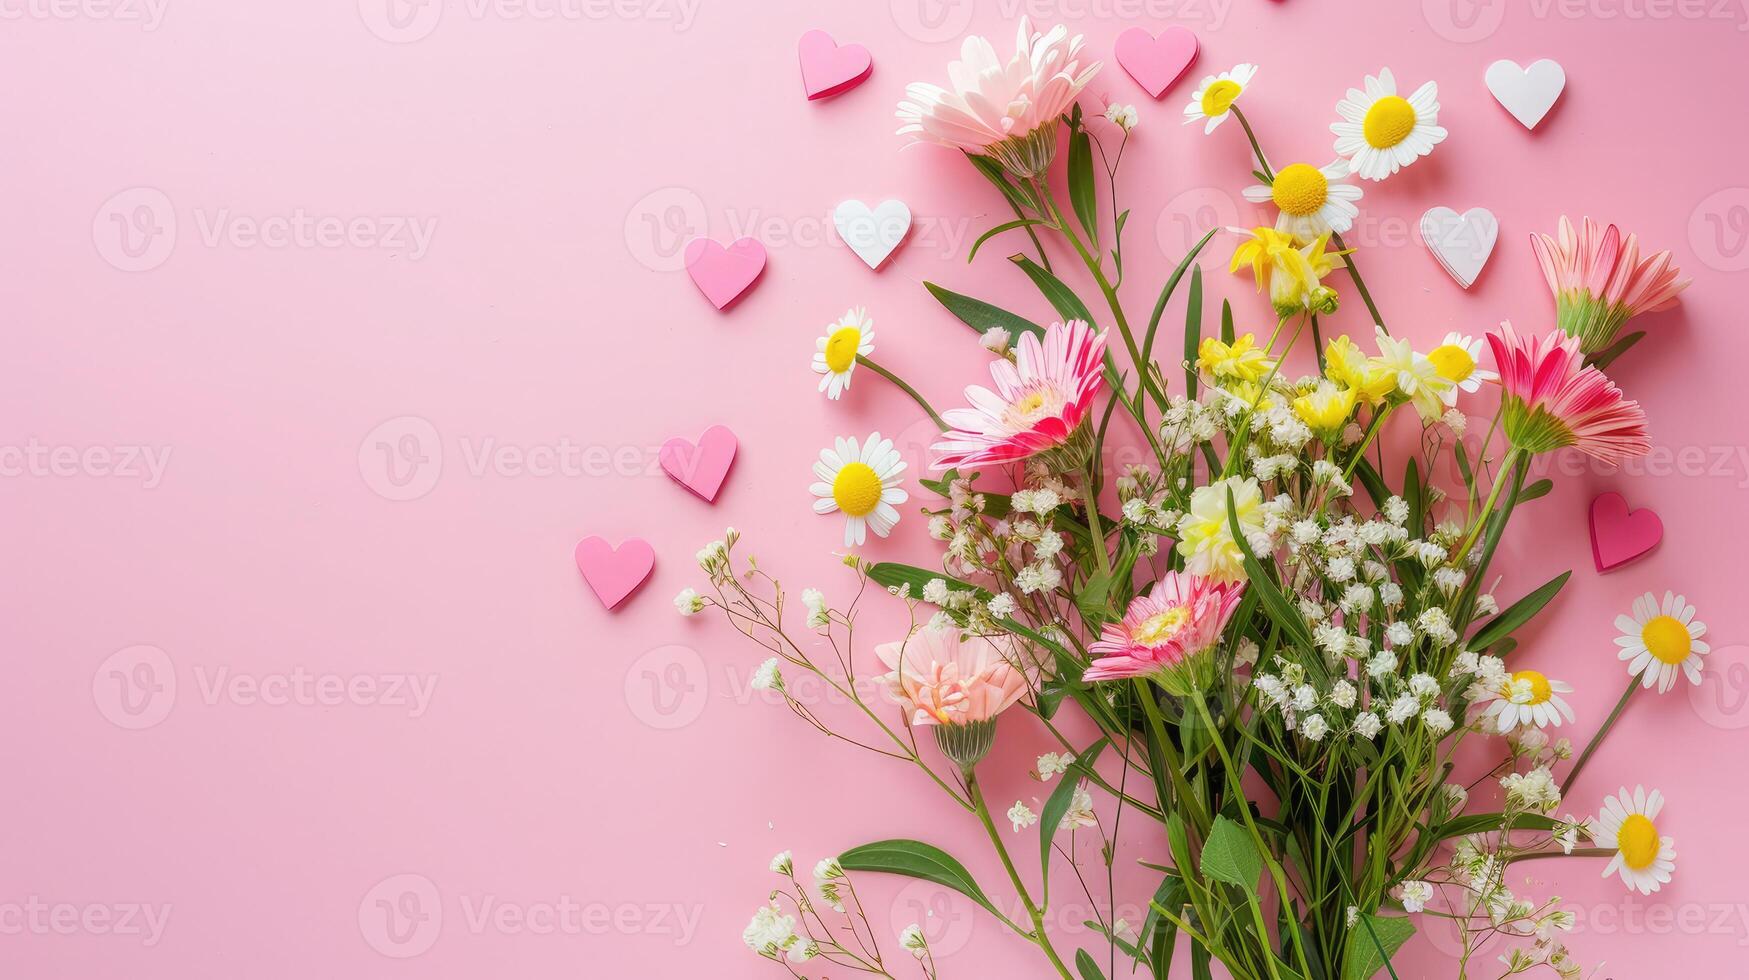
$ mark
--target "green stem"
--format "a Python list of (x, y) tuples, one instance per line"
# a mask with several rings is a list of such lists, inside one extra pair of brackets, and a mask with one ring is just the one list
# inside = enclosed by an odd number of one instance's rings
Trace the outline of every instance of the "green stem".
[(949, 427), (920, 393), (893, 373), (878, 364), (868, 357), (858, 354), (855, 362), (866, 367), (889, 381), (911, 397), (926, 413), (942, 431), (947, 431)]
[(1369, 448), (1385, 420), (1396, 406), (1388, 404), (1382, 410), (1375, 412), (1362, 441), (1357, 448), (1353, 457), (1344, 471), (1344, 482), (1348, 481), (1360, 461), (1364, 458), (1366, 450)]
[(1107, 582), (1108, 591), (1110, 587), (1111, 567), (1101, 520), (1099, 515), (1095, 477), (1096, 460), (1089, 458), (1082, 475), (1083, 489), (1091, 537), (1091, 544), (1100, 573)]
[(1581, 754), (1561, 784), (1561, 793), (1565, 796), (1606, 735), (1623, 712), (1632, 696), (1641, 685), (1639, 677), (1630, 675), (1627, 687), (1615, 706), (1602, 725)]
[(1029, 937), (1045, 954), (1060, 975), (1067, 980), (1076, 980), (1053, 947), (1043, 924), (1043, 911), (1034, 904), (995, 826), (972, 767), (967, 766), (964, 772), (966, 784), (976, 812), (1033, 924), (1033, 932)]
[(1477, 517), (1474, 525), (1461, 547), (1453, 557), (1451, 563), (1455, 567), (1459, 566), (1483, 529), (1495, 506), (1501, 491), (1519, 459), (1521, 451), (1515, 447), (1510, 450), (1503, 461), (1490, 494), (1485, 503), (1482, 511)]

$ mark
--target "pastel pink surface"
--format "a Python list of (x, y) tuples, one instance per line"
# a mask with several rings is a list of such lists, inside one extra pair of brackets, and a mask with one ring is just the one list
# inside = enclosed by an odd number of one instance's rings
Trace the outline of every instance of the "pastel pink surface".
[(685, 251), (685, 265), (690, 276), (709, 301), (720, 311), (729, 307), (758, 279), (766, 264), (767, 254), (763, 244), (751, 238), (740, 238), (726, 247), (709, 238), (696, 238), (687, 244)]
[(1193, 32), (1183, 27), (1174, 25), (1164, 30), (1156, 37), (1140, 26), (1127, 29), (1116, 38), (1114, 53), (1119, 64), (1155, 99), (1161, 98), (1166, 90), (1183, 74), (1196, 59), (1199, 49), (1199, 40)]
[(671, 438), (660, 448), (659, 459), (663, 470), (678, 483), (708, 502), (715, 501), (737, 453), (738, 443), (733, 433), (726, 426), (716, 425), (706, 430), (696, 444), (682, 437)]
[(840, 45), (824, 30), (812, 30), (801, 36), (798, 48), (801, 71), (807, 96), (811, 100), (823, 99), (852, 88), (868, 77), (872, 70), (872, 56), (863, 45), (855, 43)]
[(585, 580), (609, 610), (615, 609), (644, 583), (653, 569), (655, 557), (652, 547), (645, 541), (635, 538), (626, 539), (617, 549), (601, 537), (591, 536), (579, 541), (574, 553), (575, 561)]
[[(161, 940), (89, 932), (0, 934), (0, 975), (8, 978), (518, 980), (639, 977), (757, 980), (785, 974), (744, 947), (739, 932), (775, 882), (766, 862), (790, 848), (801, 866), (872, 839), (914, 837), (953, 853), (1011, 916), (1015, 896), (980, 827), (903, 765), (819, 735), (749, 679), (766, 656), (716, 617), (679, 618), (669, 598), (707, 584), (692, 555), (730, 526), (786, 586), (847, 602), (841, 521), (810, 513), (811, 464), (834, 437), (881, 430), (910, 460), (904, 520), (861, 555), (937, 567), (918, 486), (935, 428), (906, 396), (869, 373), (829, 403), (806, 365), (823, 326), (856, 304), (878, 319), (878, 359), (944, 410), (988, 378), (989, 353), (918, 284), (928, 280), (1048, 323), (1054, 311), (990, 244), (968, 265), (968, 245), (1011, 212), (1002, 198), (953, 151), (899, 147), (892, 110), (909, 80), (941, 81), (967, 32), (1009, 50), (1016, 26), (1007, 2), (836, 3), (807, 0), (635, 6), (694, 18), (517, 19), (514, 4), (400, 4), (442, 16), (422, 39), (393, 43), (359, 15), (386, 3), (173, 2), (157, 30), (103, 19), (37, 20), (17, 1), (0, 28), (0, 84), (53, 97), (4, 100), (7, 215), (0, 227), (6, 378), (0, 385), (0, 596), (8, 682), (0, 686), (0, 768), (11, 805), (0, 838), (0, 902), (157, 903), (174, 908)], [(1740, 391), (1749, 239), (1739, 233), (1749, 132), (1719, 123), (1719, 98), (1672, 98), (1666, 78), (1697, 94), (1741, 92), (1745, 35), (1714, 19), (1533, 15), (1520, 3), (1289, 0), (1197, 5), (1206, 66), (1262, 65), (1241, 105), (1273, 156), (1326, 162), (1335, 101), (1386, 63), (1406, 88), (1437, 79), (1447, 142), (1367, 193), (1351, 247), (1388, 325), (1422, 350), (1509, 318), (1526, 331), (1551, 327), (1554, 309), (1526, 240), (1565, 213), (1616, 221), (1696, 277), (1679, 310), (1635, 321), (1649, 337), (1608, 371), (1650, 415), (1655, 454), (1618, 470), (1562, 451), (1534, 462), (1554, 491), (1522, 506), (1486, 584), (1503, 605), (1589, 560), (1588, 505), (1607, 489), (1661, 513), (1668, 543), (1611, 575), (1576, 576), (1519, 639), (1514, 659), (1575, 685), (1573, 741), (1586, 742), (1622, 692), (1613, 621), (1643, 592), (1683, 591), (1709, 627), (1706, 684), (1635, 699), (1558, 811), (1586, 815), (1623, 782), (1662, 789), (1679, 867), (1656, 896), (1629, 895), (1590, 858), (1514, 864), (1515, 894), (1565, 897), (1580, 914), (1566, 940), (1594, 980), (1740, 976), (1745, 939), (1742, 828), (1749, 786), (1719, 763), (1749, 752), (1744, 541), (1749, 539)], [(1143, 100), (1117, 183), (1127, 223), (1122, 297), (1139, 323), (1186, 249), (1207, 229), (1274, 221), (1240, 196), (1253, 165), (1235, 121), (1206, 137), (1172, 105)], [(919, 921), (946, 979), (1041, 976), (1039, 952), (946, 889), (870, 874), (856, 884), (883, 939)], [(1448, 284), (1412, 233), (1420, 214), (1437, 202), (1485, 202), (1510, 230), (1471, 291)], [(645, 537), (661, 557), (640, 595), (609, 614), (562, 561), (584, 531)], [(763, 240), (771, 266), (726, 325), (692, 293), (683, 250), (696, 237)], [(256, 244), (237, 223), (282, 221), (308, 216), (435, 221), (430, 248)], [(903, 198), (918, 217), (900, 265), (874, 277), (831, 233), (831, 208), (847, 196)], [(796, 38), (819, 24), (882, 52), (881, 74), (827, 105), (796, 99)], [(704, 419), (730, 426), (745, 447), (715, 508), (679, 500), (657, 452)], [(1493, 100), (1480, 76), (1491, 58), (1558, 57), (1573, 82), (1534, 139)], [(94, 238), (94, 217), (121, 188), (157, 187), (175, 207), (174, 251), (153, 270), (123, 269), (145, 241)], [(299, 674), (354, 682), (435, 680), (429, 705), (267, 703), (230, 684)], [(998, 808), (1050, 795), (1028, 772), (1056, 740), (1011, 712), (978, 776)], [(132, 703), (171, 699), (161, 724), (119, 728), (92, 691), (122, 683), (105, 660), (136, 643), (161, 647), (174, 667), (155, 688), (129, 681)], [(1220, 234), (1201, 260), (1206, 330), (1229, 299), (1241, 332), (1274, 328), (1268, 297), (1225, 269), (1233, 240)], [(1110, 57), (1124, 4), (1062, 4), (1103, 69), (1083, 103), (1134, 90)], [(1135, 861), (1163, 862), (1165, 845), (1124, 815), (1117, 912), (1139, 924), (1153, 891)], [(1425, 924), (1393, 965), (1402, 980), (1452, 980), (1453, 940)], [(172, 450), (160, 480), (83, 468), (78, 453), (103, 445)], [(1072, 875), (1058, 862), (1051, 891), (1065, 945), (1100, 948)], [(873, 595), (858, 622), (859, 658), (906, 629), (904, 607)], [(1344, 303), (1320, 328), (1370, 344), (1368, 311), (1337, 272)], [(827, 688), (795, 681), (809, 708), (857, 733), (856, 710)], [(76, 452), (71, 472), (17, 460), (33, 439)], [(1162, 361), (1177, 361), (1183, 286), (1161, 322)], [(1054, 267), (1092, 303), (1099, 298), (1071, 252), (1052, 251)], [(388, 418), (429, 430), (425, 441), (371, 436)], [(567, 899), (583, 909), (568, 928), (532, 929)], [(1493, 412), (1485, 387), (1465, 441), (1476, 448)], [(1103, 867), (1095, 834), (1072, 839), (1083, 869)], [(359, 916), (387, 909), (396, 929), (363, 934)], [(1657, 180), (1623, 142), (1658, 147)], [(1391, 430), (1413, 447), (1414, 413), (1396, 412)], [(1184, 941), (1171, 976), (1191, 976)]]
[(1590, 508), (1590, 529), (1594, 563), (1599, 572), (1611, 571), (1645, 555), (1659, 544), (1663, 536), (1663, 524), (1658, 515), (1649, 508), (1630, 509), (1625, 497), (1615, 492), (1607, 492), (1595, 497)]

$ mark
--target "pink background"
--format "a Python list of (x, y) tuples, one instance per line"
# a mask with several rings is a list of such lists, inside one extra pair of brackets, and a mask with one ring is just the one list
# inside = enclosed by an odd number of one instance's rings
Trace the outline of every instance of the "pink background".
[[(821, 737), (745, 686), (759, 653), (720, 624), (680, 620), (668, 599), (699, 578), (690, 556), (729, 523), (787, 583), (845, 597), (838, 522), (809, 514), (809, 462), (832, 435), (898, 431), (916, 470), (929, 429), (903, 397), (865, 372), (842, 404), (817, 396), (807, 362), (823, 324), (859, 303), (879, 321), (879, 357), (944, 407), (983, 372), (983, 352), (920, 288), (933, 279), (1043, 318), (1049, 311), (994, 248), (967, 267), (968, 243), (1006, 210), (952, 153), (900, 147), (891, 110), (906, 80), (942, 78), (964, 32), (993, 33), (1006, 51), (1020, 12), (1082, 30), (1099, 58), (1128, 24), (1191, 26), (1204, 45), (1194, 76), (1251, 60), (1264, 67), (1245, 104), (1277, 162), (1328, 159), (1334, 101), (1385, 63), (1408, 85), (1438, 79), (1449, 142), (1363, 200), (1362, 265), (1396, 331), (1427, 344), (1454, 327), (1477, 334), (1504, 317), (1541, 329), (1552, 311), (1525, 238), (1566, 212), (1612, 219), (1675, 254), (1696, 285), (1615, 373), (1650, 413), (1656, 456), (1620, 474), (1577, 463), (1516, 531), (1500, 564), (1505, 598), (1574, 567), (1569, 589), (1525, 638), (1524, 660), (1573, 683), (1582, 741), (1620, 692), (1611, 621), (1641, 590), (1686, 590), (1713, 629), (1708, 686), (1636, 701), (1569, 804), (1587, 813), (1621, 781), (1662, 787), (1679, 853), (1676, 882), (1651, 899), (1630, 898), (1590, 860), (1521, 865), (1529, 895), (1566, 894), (1582, 918), (1571, 945), (1606, 978), (1660, 976), (1676, 956), (1692, 976), (1742, 976), (1749, 926), (1740, 823), (1749, 669), (1740, 592), (1749, 460), (1737, 407), (1749, 212), (1739, 111), (1749, 16), (1695, 4), (1115, 0), (871, 0), (861, 3), (640, 0), (427, 5), (394, 22), (380, 0), (257, 4), (198, 0), (19, 2), (2, 6), (0, 293), (7, 343), (0, 407), (5, 683), (0, 689), (0, 974), (19, 977), (773, 976), (738, 940), (781, 847), (805, 863), (876, 836), (919, 836), (957, 852), (1005, 903), (1009, 895), (976, 832), (913, 773)], [(1243, 134), (1179, 126), (1187, 81), (1156, 104), (1111, 63), (1090, 88), (1142, 110), (1124, 170), (1131, 311), (1139, 317), (1194, 228), (1252, 220)], [(865, 878), (878, 930), (926, 918), (946, 977), (1041, 974), (1036, 953), (930, 887)], [(772, 254), (766, 275), (739, 307), (717, 315), (676, 267), (693, 232), (761, 237)], [(1494, 209), (1502, 240), (1476, 288), (1461, 292), (1411, 236), (1420, 212), (1436, 204)], [(1667, 540), (1650, 558), (1604, 577), (1591, 570), (1584, 508), (1604, 488), (1663, 513)], [(743, 452), (716, 506), (694, 500), (655, 470), (655, 446), (719, 422), (740, 434)], [(658, 567), (644, 590), (611, 615), (582, 586), (570, 550), (587, 533), (651, 540)], [(1538, 133), (1527, 133), (1487, 96), (1481, 73), (1492, 59), (1548, 56), (1567, 66), (1569, 91)], [(830, 209), (845, 197), (906, 199), (918, 223), (892, 265), (872, 274), (830, 232)], [(813, 26), (869, 46), (877, 67), (861, 87), (821, 104), (802, 99), (794, 42)], [(1017, 714), (984, 769), (997, 801), (1046, 795), (1024, 775), (1044, 740)], [(1219, 248), (1207, 284), (1254, 327), (1268, 314), (1245, 282), (1225, 275)], [(867, 556), (928, 560), (922, 522), (914, 512)], [(1402, 977), (1450, 977), (1449, 945), (1416, 938)], [(1121, 862), (1164, 855), (1132, 822)], [(1068, 942), (1086, 941), (1084, 908), (1062, 913)], [(1365, 332), (1364, 309), (1350, 296), (1338, 327)], [(1118, 897), (1133, 922), (1146, 895), (1138, 879)], [(155, 938), (132, 906), (169, 914)]]

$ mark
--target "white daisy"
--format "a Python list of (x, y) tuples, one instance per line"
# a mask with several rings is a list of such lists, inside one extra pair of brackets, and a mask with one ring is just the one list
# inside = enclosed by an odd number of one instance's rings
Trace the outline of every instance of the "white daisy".
[(812, 369), (822, 376), (818, 390), (826, 393), (830, 399), (836, 400), (849, 388), (858, 357), (872, 354), (874, 347), (874, 321), (861, 306), (849, 310), (836, 322), (828, 325), (825, 335), (816, 340), (816, 350), (812, 360)]
[(1358, 213), (1357, 201), (1364, 195), (1360, 187), (1342, 182), (1349, 176), (1346, 161), (1337, 160), (1322, 168), (1303, 163), (1290, 164), (1277, 172), (1271, 185), (1253, 185), (1244, 189), (1243, 196), (1252, 203), (1274, 202), (1280, 212), (1275, 226), (1278, 231), (1292, 234), (1304, 242), (1311, 242), (1328, 233), (1340, 233), (1349, 229)]
[(1442, 377), (1456, 386), (1449, 391), (1448, 404), (1455, 402), (1457, 388), (1469, 394), (1477, 392), (1483, 383), (1498, 380), (1499, 376), (1495, 371), (1481, 368), (1479, 364), (1484, 339), (1450, 331), (1444, 338), (1440, 346), (1430, 351), (1427, 356)]
[(1246, 63), (1237, 65), (1229, 71), (1204, 77), (1184, 110), (1185, 124), (1206, 119), (1205, 135), (1211, 133), (1230, 116), (1232, 106), (1255, 76), (1259, 67)]
[(1650, 591), (1634, 600), (1632, 616), (1619, 615), (1614, 623), (1621, 633), (1616, 639), (1620, 659), (1629, 662), (1630, 675), (1639, 676), (1643, 687), (1650, 689), (1655, 683), (1660, 693), (1669, 691), (1681, 673), (1694, 685), (1702, 683), (1702, 658), (1710, 652), (1710, 645), (1700, 638), (1707, 633), (1707, 625), (1694, 619), (1695, 609), (1683, 596), (1666, 591), (1661, 604)]
[(895, 505), (906, 502), (908, 494), (899, 484), (907, 466), (891, 440), (875, 432), (860, 444), (856, 438), (837, 438), (833, 447), (822, 450), (813, 470), (819, 480), (809, 488), (816, 497), (813, 508), (817, 515), (840, 511), (845, 515), (845, 543), (847, 547), (864, 545), (869, 526), (880, 537), (886, 537), (901, 517)]
[(1613, 848), (1616, 852), (1602, 873), (1603, 878), (1618, 872), (1625, 885), (1648, 896), (1672, 879), (1675, 855), (1672, 837), (1660, 835), (1655, 821), (1665, 801), (1658, 789), (1647, 793), (1642, 786), (1636, 786), (1631, 795), (1625, 787), (1620, 789), (1619, 796), (1606, 796), (1591, 830), (1594, 841), (1603, 848)]
[(1490, 701), (1482, 716), (1492, 721), (1496, 731), (1505, 734), (1521, 726), (1559, 727), (1563, 721), (1572, 722), (1575, 718), (1572, 707), (1559, 695), (1572, 692), (1573, 688), (1564, 682), (1553, 680), (1534, 670), (1520, 670), (1510, 675), (1499, 688), (1484, 688), (1479, 696)]
[(1335, 108), (1342, 120), (1329, 125), (1336, 137), (1334, 151), (1347, 160), (1348, 172), (1372, 180), (1382, 180), (1425, 155), (1446, 138), (1448, 131), (1437, 125), (1438, 107), (1436, 82), (1427, 81), (1406, 99), (1398, 95), (1394, 77), (1387, 67), (1376, 76), (1366, 75), (1363, 91), (1351, 88)]

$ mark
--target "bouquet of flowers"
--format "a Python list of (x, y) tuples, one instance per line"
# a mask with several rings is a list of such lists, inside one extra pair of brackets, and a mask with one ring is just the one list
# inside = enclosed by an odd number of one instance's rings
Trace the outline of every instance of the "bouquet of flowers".
[[(1333, 164), (1274, 163), (1239, 105), (1259, 75), (1251, 64), (1202, 79), (1183, 116), (1210, 134), (1235, 119), (1257, 163), (1247, 199), (1279, 210), (1274, 225), (1234, 230), (1230, 268), (1268, 292), (1276, 322), (1241, 331), (1229, 304), (1205, 331), (1199, 255), (1219, 231), (1203, 236), (1163, 285), (1149, 317), (1132, 319), (1119, 301), (1126, 211), (1102, 214), (1100, 184), (1112, 200), (1135, 109), (1112, 105), (1097, 124), (1074, 101), (1099, 68), (1061, 26), (1040, 35), (1023, 20), (1011, 59), (974, 36), (948, 71), (950, 87), (913, 83), (898, 110), (902, 136), (958, 148), (1015, 212), (972, 246), (1019, 233), (1033, 248), (1010, 259), (1059, 314), (1048, 327), (934, 283), (927, 288), (992, 354), (991, 385), (966, 388), (967, 405), (940, 412), (873, 359), (873, 319), (852, 309), (821, 336), (812, 366), (834, 400), (863, 368), (900, 385), (940, 427), (923, 512), (943, 552), (938, 569), (844, 558), (859, 601), (870, 583), (909, 606), (912, 627), (858, 657), (856, 601), (837, 608), (808, 588), (796, 616), (778, 579), (740, 551), (735, 531), (698, 553), (709, 587), (676, 598), (682, 614), (717, 611), (770, 654), (754, 685), (781, 693), (798, 670), (816, 675), (858, 709), (867, 731), (841, 732), (786, 692), (785, 703), (814, 728), (909, 765), (986, 831), (1017, 902), (1000, 901), (955, 858), (925, 841), (883, 839), (820, 861), (804, 882), (787, 851), (771, 863), (781, 881), (745, 931), (746, 944), (798, 976), (833, 967), (885, 976), (938, 969), (921, 929), (905, 929), (891, 957), (864, 913), (851, 876), (882, 871), (950, 887), (1038, 949), (1056, 976), (1093, 980), (1131, 970), (1164, 979), (1181, 944), (1200, 978), (1216, 963), (1241, 980), (1356, 980), (1386, 973), (1420, 917), (1440, 916), (1460, 930), (1459, 977), (1582, 973), (1560, 938), (1574, 920), (1556, 898), (1514, 894), (1506, 869), (1529, 857), (1588, 857), (1643, 894), (1670, 880), (1676, 852), (1658, 825), (1662, 795), (1636, 786), (1571, 808), (1564, 796), (1635, 691), (1699, 682), (1705, 629), (1681, 595), (1646, 596), (1618, 620), (1627, 691), (1582, 752), (1549, 731), (1574, 721), (1565, 683), (1547, 676), (1512, 637), (1566, 585), (1569, 575), (1496, 599), (1494, 554), (1514, 514), (1551, 489), (1529, 477), (1535, 456), (1568, 450), (1613, 463), (1648, 451), (1645, 414), (1603, 371), (1643, 335), (1621, 330), (1638, 313), (1672, 306), (1685, 285), (1666, 252), (1643, 256), (1635, 237), (1586, 220), (1534, 241), (1557, 306), (1553, 329), (1526, 332), (1505, 322), (1481, 339), (1453, 333), (1426, 351), (1391, 332), (1342, 236), (1358, 215), (1363, 186), (1412, 165), (1446, 138), (1432, 81), (1404, 96), (1386, 69), (1337, 102)], [(1108, 885), (1122, 828), (1157, 882), (1139, 924), (1098, 916), (1102, 949), (1066, 948), (1047, 930), (1055, 862), (1077, 860), (1058, 833), (1099, 833)], [(815, 464), (815, 513), (843, 515), (847, 548), (891, 531), (911, 497), (899, 451), (879, 434), (837, 440)], [(1001, 817), (980, 786), (979, 767), (1011, 707), (1061, 741), (1034, 775), (1061, 778), (1039, 811), (1018, 800)], [(1487, 739), (1496, 765), (1468, 784), (1452, 779), (1459, 744)], [(1046, 241), (1067, 247), (1098, 295), (1086, 303), (1052, 263)], [(1500, 396), (1478, 452), (1460, 440), (1485, 387)], [(1351, 290), (1369, 315), (1362, 336), (1325, 335)], [(1182, 347), (1160, 341), (1164, 312), (1182, 285), (1187, 295)], [(1148, 464), (1106, 470), (1108, 439), (1143, 444)], [(1090, 744), (1072, 744), (1059, 723), (1073, 711), (1098, 729)], [(1037, 835), (1039, 867), (1023, 875), (1017, 834)], [(1472, 958), (1487, 938), (1512, 940), (1498, 960)]]

